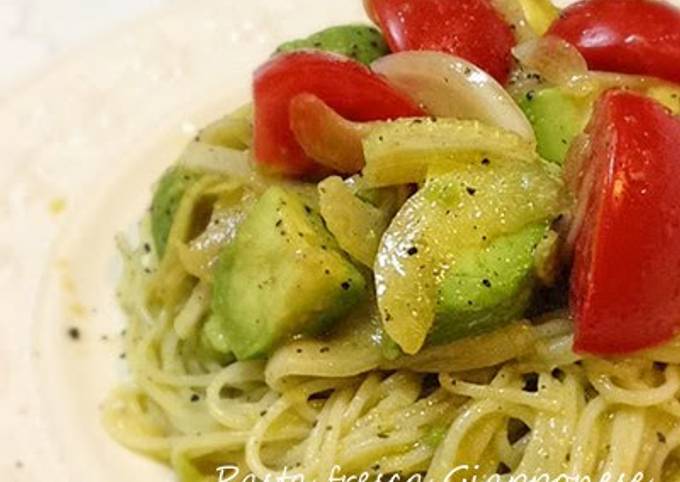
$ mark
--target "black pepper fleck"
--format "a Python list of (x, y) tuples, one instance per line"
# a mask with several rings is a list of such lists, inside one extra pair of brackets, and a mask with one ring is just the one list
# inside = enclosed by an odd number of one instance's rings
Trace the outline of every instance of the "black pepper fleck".
[(76, 341), (80, 339), (81, 335), (80, 331), (77, 327), (72, 327), (68, 329), (68, 335), (72, 340)]
[(417, 254), (418, 252), (418, 248), (416, 247), (410, 247), (412, 248), (408, 249), (407, 253), (409, 256), (413, 256)]
[(529, 373), (522, 376), (524, 383), (523, 391), (531, 393), (536, 393), (538, 390), (538, 382), (539, 378), (537, 373)]

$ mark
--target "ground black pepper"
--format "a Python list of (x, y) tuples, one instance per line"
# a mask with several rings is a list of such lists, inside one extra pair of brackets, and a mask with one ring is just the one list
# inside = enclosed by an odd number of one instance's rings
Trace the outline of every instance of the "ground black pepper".
[(73, 341), (77, 341), (81, 338), (81, 334), (79, 329), (75, 327), (72, 327), (68, 329), (68, 335)]

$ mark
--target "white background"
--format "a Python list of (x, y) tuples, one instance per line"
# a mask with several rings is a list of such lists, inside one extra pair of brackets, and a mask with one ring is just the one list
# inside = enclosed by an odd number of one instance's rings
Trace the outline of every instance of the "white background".
[(151, 13), (160, 6), (170, 4), (174, 0), (0, 0), (0, 57), (3, 65), (0, 69), (0, 95), (11, 90), (13, 86), (39, 75), (62, 57), (77, 51), (79, 47), (97, 35), (116, 29), (147, 13)]

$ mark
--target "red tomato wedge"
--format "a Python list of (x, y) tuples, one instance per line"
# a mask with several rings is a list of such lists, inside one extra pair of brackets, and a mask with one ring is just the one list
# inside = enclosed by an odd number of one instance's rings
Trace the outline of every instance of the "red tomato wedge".
[(393, 52), (409, 50), (425, 50), (440, 51), (456, 55), (476, 65), (491, 75), (502, 84), (506, 83), (512, 64), (511, 50), (515, 44), (515, 38), (511, 28), (487, 0), (366, 0), (365, 5), (370, 17), (376, 20), (386, 37), (388, 43)]
[(587, 0), (578, 3), (564, 10), (557, 21), (551, 27), (548, 33), (559, 36), (576, 46), (585, 58), (590, 69), (624, 73), (653, 76), (680, 83), (680, 10), (669, 4), (651, 0)]
[(577, 237), (571, 285), (571, 306), (576, 325), (575, 350), (600, 355), (624, 354), (658, 345), (672, 338), (680, 326), (680, 118), (674, 117), (659, 104), (641, 95), (623, 91), (610, 91), (599, 101), (587, 132), (594, 143), (584, 159), (582, 177), (586, 194), (577, 202), (585, 204), (584, 219)]
[(274, 57), (254, 74), (254, 154), (258, 162), (276, 169), (285, 174), (298, 176), (315, 175), (322, 168), (308, 156), (296, 140), (290, 125), (290, 105), (293, 98), (302, 93), (308, 93), (316, 96), (345, 119), (362, 122), (424, 115), (423, 111), (410, 98), (393, 88), (381, 77), (359, 63), (341, 56), (322, 52), (302, 51)]

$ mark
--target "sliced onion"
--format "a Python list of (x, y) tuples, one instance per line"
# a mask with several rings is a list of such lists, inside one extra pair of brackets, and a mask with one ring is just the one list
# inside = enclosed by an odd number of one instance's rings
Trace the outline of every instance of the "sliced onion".
[(376, 61), (372, 66), (373, 70), (383, 75), (396, 87), (409, 95), (433, 116), (477, 120), (513, 132), (531, 141), (535, 140), (533, 129), (524, 114), (504, 88), (487, 73), (470, 63), (460, 58), (439, 52), (419, 51), (409, 51), (386, 56)]
[[(587, 62), (576, 48), (562, 39), (552, 36), (548, 36), (525, 42), (513, 48), (513, 54), (523, 66), (539, 74), (544, 81), (557, 86), (576, 96), (589, 96), (596, 97), (605, 91), (614, 88), (620, 88), (634, 90), (663, 102), (664, 93), (677, 91), (678, 85), (653, 77), (610, 72), (589, 71)], [(527, 83), (528, 87), (514, 86), (513, 90), (522, 95), (530, 88), (536, 88), (535, 84)], [(675, 105), (666, 105), (672, 109)], [(659, 93), (662, 98), (658, 98)]]
[(464, 339), (445, 345), (425, 347), (419, 354), (412, 356), (404, 356), (392, 361), (382, 361), (381, 369), (406, 369), (418, 372), (444, 372), (448, 373), (481, 369), (500, 364), (532, 352), (537, 340), (536, 334), (528, 322), (516, 322), (506, 327), (478, 336)]
[(548, 30), (551, 25), (557, 18), (559, 14), (559, 10), (552, 4), (550, 0), (517, 0), (520, 5), (527, 23), (537, 35), (544, 35)]
[(382, 235), (388, 227), (389, 221), (388, 213), (358, 198), (347, 184), (339, 177), (333, 176), (326, 179), (319, 184), (320, 211), (328, 229), (335, 237), (342, 249), (367, 267), (372, 268)]
[(548, 82), (562, 87), (577, 95), (582, 96), (591, 94), (597, 87), (589, 75), (587, 63), (578, 50), (566, 41), (553, 36), (548, 36), (520, 44), (513, 49), (513, 54), (522, 65), (538, 72)]
[(501, 15), (505, 19), (507, 23), (513, 27), (513, 31), (518, 42), (524, 42), (536, 38), (536, 33), (529, 24), (525, 16), (524, 9), (520, 2), (516, 0), (491, 0), (492, 5)]
[(290, 126), (295, 135), (296, 139), (307, 155), (319, 163), (333, 171), (344, 174), (353, 174), (358, 172), (364, 167), (364, 157), (362, 145), (362, 139), (372, 131), (372, 123), (356, 123), (343, 118), (316, 96), (311, 94), (300, 94), (291, 101), (290, 110)]
[(235, 177), (239, 179), (246, 179), (252, 176), (254, 171), (249, 156), (249, 152), (207, 144), (202, 142), (192, 141), (185, 149), (181, 155), (178, 163), (189, 170), (205, 173), (216, 174)]

